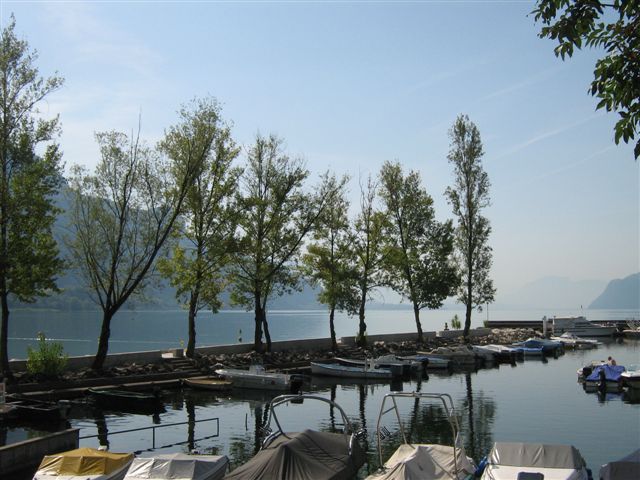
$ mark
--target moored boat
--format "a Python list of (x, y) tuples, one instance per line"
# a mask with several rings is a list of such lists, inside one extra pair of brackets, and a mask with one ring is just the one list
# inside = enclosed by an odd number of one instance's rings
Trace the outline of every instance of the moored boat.
[[(381, 405), (377, 423), (377, 437), (379, 461), (382, 466), (381, 470), (365, 478), (369, 480), (403, 480), (417, 478), (423, 480), (450, 479), (459, 480), (470, 477), (475, 472), (475, 466), (470, 458), (466, 456), (460, 436), (458, 423), (451, 397), (445, 394), (414, 392), (392, 392), (385, 395)], [(382, 452), (382, 420), (385, 414), (393, 412), (396, 419), (402, 419), (398, 406), (401, 399), (408, 399), (416, 401), (428, 400), (442, 406), (450, 426), (454, 445), (425, 444), (412, 442), (407, 436), (403, 424), (399, 421), (399, 426), (402, 443), (387, 461), (383, 463)]]
[(344, 365), (337, 363), (324, 363), (310, 362), (312, 375), (321, 375), (348, 378), (381, 379), (392, 379), (395, 375), (391, 370), (383, 368), (375, 368), (370, 365), (360, 366), (354, 366)]
[(123, 411), (135, 413), (151, 414), (164, 412), (164, 407), (161, 398), (157, 392), (151, 393), (133, 391), (111, 388), (89, 388), (87, 391), (96, 404), (106, 409)]
[(477, 357), (471, 348), (464, 346), (458, 346), (456, 347), (439, 347), (429, 352), (416, 352), (420, 355), (425, 355), (433, 358), (437, 358), (449, 360), (453, 366), (475, 365), (477, 361)]
[(274, 372), (267, 372), (262, 365), (251, 365), (248, 370), (228, 368), (220, 369), (214, 371), (217, 375), (232, 382), (234, 388), (247, 388), (269, 390), (275, 390), (291, 392), (297, 389), (301, 385), (302, 381), (300, 376)]
[[(563, 352), (563, 346), (561, 342), (554, 341), (541, 338), (530, 338), (522, 342), (517, 342), (511, 345), (515, 347), (522, 347), (526, 349), (534, 349), (534, 351), (542, 347), (542, 352), (546, 355), (555, 355)], [(526, 351), (528, 350), (523, 350), (525, 354), (530, 353)]]
[(122, 480), (133, 459), (133, 454), (127, 453), (114, 453), (85, 447), (51, 455), (45, 455), (32, 480)]
[(604, 337), (613, 335), (616, 330), (616, 326), (606, 326), (588, 321), (584, 316), (555, 317), (552, 318), (552, 327), (554, 335), (559, 335), (565, 332), (569, 332), (581, 337)]
[[(226, 480), (347, 480), (353, 478), (366, 459), (366, 454), (360, 446), (346, 414), (338, 404), (324, 397), (304, 394), (306, 395), (284, 395), (274, 398), (269, 405), (269, 417), (266, 423), (267, 431), (274, 427), (273, 433), (266, 437), (259, 452), (251, 459), (225, 476)], [(282, 426), (282, 420), (278, 417), (281, 406), (290, 405), (298, 406), (310, 401), (327, 403), (331, 412), (338, 412), (342, 420), (342, 433), (337, 433), (307, 429), (301, 432), (286, 432)]]
[(630, 454), (618, 460), (602, 465), (599, 472), (599, 480), (636, 480), (640, 478), (640, 448)]
[(588, 388), (596, 388), (610, 392), (619, 391), (622, 389), (622, 379), (621, 374), (625, 371), (625, 367), (620, 365), (611, 365), (605, 364), (596, 366), (589, 375), (584, 378), (584, 385)]
[(570, 445), (557, 445), (537, 443), (505, 442), (495, 442), (487, 458), (481, 480), (540, 480), (544, 479), (563, 480), (590, 480), (590, 474), (586, 467), (586, 463), (578, 450)]
[(422, 363), (424, 369), (446, 369), (450, 367), (450, 360), (427, 354), (417, 354), (415, 355), (399, 356), (398, 358), (408, 361), (416, 361)]
[(411, 363), (406, 361), (406, 363), (396, 359), (392, 356), (387, 356), (385, 357), (381, 357), (374, 359), (349, 359), (340, 357), (336, 357), (333, 359), (335, 363), (342, 365), (363, 368), (372, 368), (377, 369), (382, 368), (391, 371), (394, 376), (398, 376), (409, 375), (411, 372)]
[(620, 374), (621, 379), (623, 386), (633, 389), (640, 389), (640, 365), (630, 365), (626, 370)]
[(523, 356), (523, 351), (515, 348), (504, 345), (489, 344), (482, 346), (488, 350), (493, 351), (496, 357), (497, 361), (502, 362), (506, 362), (511, 363), (515, 362), (518, 358)]
[(149, 457), (138, 457), (133, 460), (126, 473), (124, 480), (221, 480), (224, 476), (229, 464), (228, 458), (224, 455), (195, 455), (179, 453), (165, 454)]
[(551, 340), (559, 342), (563, 344), (564, 348), (569, 349), (589, 349), (596, 348), (601, 344), (596, 340), (592, 339), (582, 338), (570, 332), (565, 332), (559, 336), (554, 336), (550, 337)]
[(195, 389), (213, 391), (223, 391), (230, 390), (233, 385), (232, 381), (219, 378), (215, 377), (194, 377), (190, 378), (186, 378), (182, 380), (183, 385)]

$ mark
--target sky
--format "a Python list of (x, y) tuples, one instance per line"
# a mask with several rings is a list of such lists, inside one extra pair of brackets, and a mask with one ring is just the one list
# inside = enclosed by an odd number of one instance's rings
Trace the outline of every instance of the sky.
[(257, 134), (275, 134), (284, 139), (288, 155), (304, 158), (313, 184), (326, 169), (351, 176), (349, 196), (357, 207), (360, 182), (377, 174), (384, 161), (399, 161), (405, 170), (419, 171), (440, 219), (453, 218), (443, 193), (454, 180), (448, 160), (449, 130), (457, 116), (465, 113), (479, 128), (484, 146), (483, 165), (491, 180), (491, 205), (484, 212), (491, 222), (492, 276), (500, 297), (544, 276), (561, 276), (577, 281), (597, 279), (607, 281), (640, 271), (640, 164), (633, 159), (632, 145), (615, 145), (613, 129), (618, 115), (594, 109), (598, 101), (588, 92), (599, 50), (580, 51), (564, 62), (553, 55), (554, 42), (537, 37), (540, 27), (529, 14), (536, 4), (531, 1), (386, 1), (174, 2), (116, 1), (88, 2), (0, 1), (0, 22), (3, 28), (14, 13), (17, 34), (38, 51), (37, 65), (43, 77), (58, 72), (66, 82), (41, 105), (42, 116), (60, 115), (62, 129), (60, 140), (66, 165), (82, 164), (92, 168), (99, 158), (93, 133), (112, 129), (132, 133), (141, 117), (141, 136), (152, 145), (177, 121), (176, 110), (195, 97), (214, 96), (220, 103), (237, 143), (248, 148)]

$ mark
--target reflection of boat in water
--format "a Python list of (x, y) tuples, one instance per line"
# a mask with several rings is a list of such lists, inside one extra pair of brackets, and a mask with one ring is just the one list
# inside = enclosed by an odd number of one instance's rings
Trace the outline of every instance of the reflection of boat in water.
[(267, 372), (262, 365), (251, 365), (248, 370), (228, 368), (215, 370), (215, 373), (220, 376), (233, 382), (233, 387), (255, 389), (287, 391), (293, 391), (297, 389), (302, 382), (301, 377), (297, 375), (293, 375), (275, 372)]
[(563, 480), (588, 480), (592, 477), (586, 467), (586, 463), (578, 450), (570, 445), (556, 445), (536, 443), (506, 442), (495, 442), (487, 458), (481, 480), (540, 480), (544, 479)]
[(141, 457), (135, 458), (126, 473), (124, 480), (221, 480), (224, 476), (229, 463), (228, 457), (221, 455), (189, 455), (182, 453), (174, 453), (148, 457)]
[(122, 479), (133, 459), (133, 454), (115, 453), (88, 448), (76, 449), (52, 455), (46, 455), (43, 459), (32, 480), (118, 480)]
[[(378, 453), (382, 466), (381, 471), (367, 477), (367, 480), (396, 480), (417, 478), (426, 480), (445, 479), (463, 479), (473, 475), (475, 468), (472, 460), (466, 456), (459, 434), (459, 428), (451, 397), (446, 394), (411, 392), (391, 392), (383, 398), (377, 423), (377, 431)], [(441, 403), (445, 412), (452, 431), (454, 441), (452, 446), (432, 444), (409, 443), (403, 424), (399, 421), (400, 432), (403, 442), (388, 460), (383, 465), (382, 452), (382, 417), (389, 412), (394, 412), (396, 419), (400, 420), (401, 416), (398, 407), (398, 400), (403, 399), (430, 400), (436, 403)]]
[[(250, 460), (227, 475), (225, 479), (262, 480), (345, 480), (353, 478), (365, 460), (365, 453), (357, 442), (349, 420), (342, 408), (334, 402), (323, 397), (306, 395), (284, 395), (274, 398), (270, 404), (267, 429), (276, 428), (264, 441), (261, 450)], [(278, 416), (279, 407), (288, 405), (303, 404), (310, 401), (324, 402), (340, 413), (345, 431), (338, 433), (310, 430), (294, 433), (285, 432)]]

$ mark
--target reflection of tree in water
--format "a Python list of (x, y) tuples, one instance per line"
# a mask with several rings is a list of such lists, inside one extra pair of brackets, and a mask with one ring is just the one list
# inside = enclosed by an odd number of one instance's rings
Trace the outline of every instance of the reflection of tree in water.
[(266, 433), (264, 429), (268, 420), (269, 408), (269, 403), (264, 404), (260, 402), (256, 402), (253, 408), (254, 426), (252, 433), (247, 428), (243, 436), (234, 436), (229, 445), (229, 458), (231, 470), (249, 461), (260, 449)]
[(109, 450), (108, 431), (105, 415), (101, 409), (94, 409), (94, 419), (96, 426), (99, 445), (106, 446)]
[(465, 441), (464, 445), (466, 450), (467, 455), (475, 459), (480, 459), (489, 452), (493, 444), (492, 428), (494, 422), (496, 405), (493, 399), (484, 396), (482, 392), (473, 393), (472, 384), (471, 373), (465, 373), (466, 387), (466, 398), (461, 404), (461, 411), (467, 415), (461, 415), (460, 421), (460, 425)]

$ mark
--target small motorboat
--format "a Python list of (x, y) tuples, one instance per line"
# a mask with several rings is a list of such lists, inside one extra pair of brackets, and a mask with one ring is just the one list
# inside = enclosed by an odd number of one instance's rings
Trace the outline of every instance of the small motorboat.
[(396, 376), (390, 369), (382, 368), (375, 368), (375, 366), (368, 364), (361, 366), (355, 366), (345, 365), (338, 363), (324, 363), (310, 362), (312, 375), (321, 375), (345, 378), (383, 379), (391, 379)]
[[(452, 398), (446, 394), (411, 392), (392, 392), (385, 395), (382, 402), (377, 423), (377, 433), (378, 453), (381, 466), (381, 470), (369, 476), (365, 480), (404, 480), (409, 479), (434, 480), (438, 479), (447, 480), (461, 480), (472, 476), (476, 469), (472, 459), (466, 456), (460, 436), (457, 417), (454, 411)], [(454, 441), (452, 446), (432, 444), (409, 443), (403, 424), (399, 422), (400, 435), (403, 442), (388, 460), (383, 463), (382, 452), (382, 444), (384, 427), (382, 421), (384, 415), (390, 412), (395, 412), (394, 418), (401, 419), (398, 404), (401, 399), (428, 400), (442, 405), (451, 429)]]
[(449, 360), (452, 366), (456, 366), (475, 365), (477, 361), (477, 356), (471, 348), (467, 346), (458, 346), (454, 347), (439, 347), (429, 352), (417, 352), (418, 355), (426, 355), (432, 358), (437, 358)]
[[(250, 460), (223, 477), (227, 480), (347, 480), (353, 478), (366, 459), (366, 454), (358, 442), (349, 420), (342, 408), (334, 402), (326, 398), (313, 395), (305, 394), (301, 395), (284, 395), (274, 398), (269, 404), (269, 416), (266, 425), (268, 431), (275, 427), (274, 431), (266, 437), (259, 452)], [(333, 412), (338, 412), (342, 419), (342, 433), (312, 430), (308, 429), (297, 433), (290, 433), (283, 430), (281, 420), (278, 416), (279, 408), (288, 405), (300, 405), (310, 401), (326, 403)]]
[(335, 362), (342, 365), (364, 368), (368, 362), (369, 368), (383, 368), (391, 371), (394, 376), (407, 376), (411, 374), (412, 366), (416, 366), (423, 367), (418, 362), (414, 362), (401, 360), (391, 354), (373, 359), (349, 359), (338, 357), (334, 358)]
[[(542, 352), (546, 355), (555, 355), (564, 352), (564, 348), (562, 343), (557, 341), (549, 340), (541, 338), (530, 338), (522, 342), (518, 342), (513, 344), (514, 347), (522, 347), (526, 349), (537, 349), (542, 348)], [(529, 354), (525, 349), (524, 354)]]
[(219, 376), (232, 382), (234, 388), (245, 388), (269, 390), (275, 390), (291, 392), (297, 390), (302, 383), (302, 377), (298, 375), (293, 375), (275, 372), (267, 372), (263, 365), (251, 365), (248, 370), (228, 368), (215, 370), (215, 373)]
[(4, 410), (10, 412), (12, 417), (32, 421), (47, 421), (54, 422), (65, 418), (69, 407), (68, 403), (58, 402), (51, 402), (28, 397), (20, 394), (11, 394), (6, 396), (6, 402), (4, 405)]
[(593, 361), (577, 370), (578, 380), (580, 381), (584, 381), (584, 379), (592, 373), (593, 369), (599, 366), (608, 364), (603, 360), (599, 361)]
[(639, 449), (626, 456), (616, 461), (610, 462), (601, 466), (599, 473), (599, 480), (636, 480), (640, 478), (640, 449)]
[(506, 345), (489, 344), (482, 347), (485, 349), (493, 352), (498, 362), (514, 363), (519, 358), (523, 356), (523, 351), (513, 347), (506, 346)]
[(164, 411), (164, 406), (158, 392), (149, 393), (110, 388), (89, 388), (87, 391), (93, 401), (102, 408), (106, 409), (133, 413), (150, 414), (160, 413)]
[(200, 390), (217, 391), (223, 391), (230, 390), (233, 385), (232, 381), (223, 379), (216, 377), (193, 377), (191, 378), (185, 378), (182, 380), (182, 384), (187, 387)]
[(545, 479), (562, 480), (589, 480), (591, 476), (586, 467), (586, 463), (578, 450), (570, 445), (556, 445), (536, 443), (504, 442), (495, 442), (487, 458), (481, 480), (541, 480)]
[(490, 348), (486, 348), (485, 346), (473, 345), (471, 348), (477, 357), (481, 359), (486, 363), (491, 364), (497, 361), (497, 355), (495, 351)]
[(591, 349), (596, 348), (601, 344), (596, 340), (592, 339), (582, 338), (570, 332), (565, 332), (559, 336), (553, 336), (549, 338), (553, 341), (556, 341), (562, 343), (565, 349)]
[(229, 464), (228, 458), (224, 455), (196, 455), (180, 453), (173, 453), (147, 457), (138, 457), (133, 460), (126, 473), (124, 480), (221, 480), (224, 476)]
[(624, 366), (618, 365), (610, 365), (606, 364), (596, 366), (589, 375), (584, 378), (584, 386), (587, 388), (595, 388), (611, 392), (622, 391), (622, 373), (626, 370)]
[(32, 480), (122, 480), (134, 457), (131, 453), (115, 453), (84, 447), (52, 455), (45, 455)]
[(621, 380), (624, 387), (630, 388), (635, 390), (640, 389), (640, 365), (634, 365), (629, 366), (626, 370), (620, 374)]
[(423, 369), (446, 369), (450, 367), (450, 360), (443, 358), (426, 354), (417, 354), (415, 355), (400, 356), (396, 358), (406, 361), (415, 361), (419, 362), (423, 365)]

